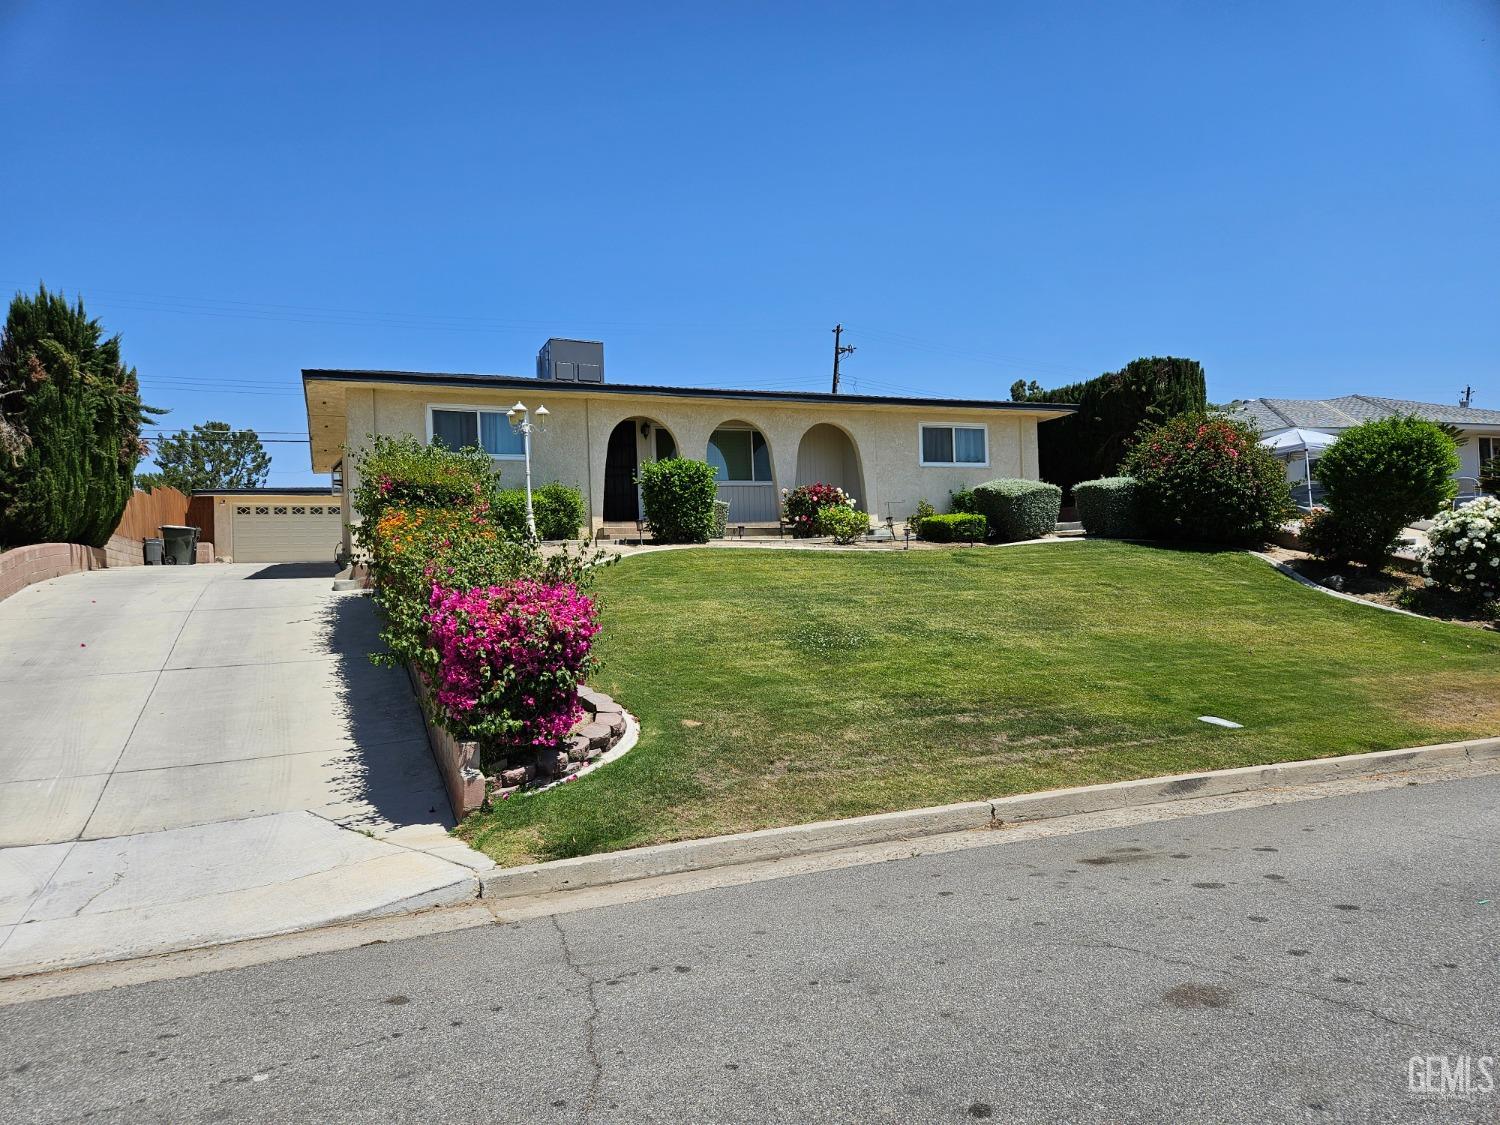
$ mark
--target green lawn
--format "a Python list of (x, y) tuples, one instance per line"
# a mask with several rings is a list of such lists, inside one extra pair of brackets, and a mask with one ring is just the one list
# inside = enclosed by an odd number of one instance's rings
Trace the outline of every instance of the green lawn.
[[(729, 832), (1125, 778), (1366, 751), (1500, 733), (1500, 635), (1344, 603), (1298, 585), (1242, 552), (1204, 553), (1100, 542), (1010, 548), (868, 553), (702, 550), (656, 553), (625, 560), (601, 576), (604, 669), (595, 681), (641, 717), (642, 741), (621, 761), (546, 794), (514, 797), (461, 826), (463, 837), (508, 864)], [(1234, 719), (1245, 729), (1228, 731), (1196, 721), (1205, 713)]]

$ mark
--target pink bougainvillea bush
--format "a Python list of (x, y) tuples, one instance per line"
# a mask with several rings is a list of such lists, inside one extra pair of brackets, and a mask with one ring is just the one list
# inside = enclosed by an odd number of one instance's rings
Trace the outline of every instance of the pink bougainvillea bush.
[(477, 739), (496, 751), (556, 748), (583, 713), (575, 692), (593, 667), (592, 642), (599, 628), (595, 603), (570, 583), (523, 578), (496, 585), (459, 589), (433, 585), (427, 617), (430, 647), (424, 664), (446, 727), (458, 736)]

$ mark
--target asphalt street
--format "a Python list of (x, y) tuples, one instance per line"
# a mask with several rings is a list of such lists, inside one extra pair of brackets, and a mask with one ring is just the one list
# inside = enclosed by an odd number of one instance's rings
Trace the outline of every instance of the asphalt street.
[(1500, 779), (1492, 776), (981, 847), (364, 947), (247, 968), (0, 1008), (0, 1118), (7, 1122), (91, 1121), (792, 1121), (1497, 1121), (1500, 1039)]

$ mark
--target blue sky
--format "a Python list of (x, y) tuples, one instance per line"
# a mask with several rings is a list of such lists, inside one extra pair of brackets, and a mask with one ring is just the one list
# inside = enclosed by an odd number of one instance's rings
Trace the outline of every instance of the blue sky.
[(1447, 0), (1404, 3), (394, 4), (0, 3), (0, 105), (8, 167), (0, 182), (0, 284), (8, 293), (43, 281), (75, 293), (115, 332), (169, 428), (214, 417), (276, 436), (272, 484), (309, 483), (298, 372), (305, 365), (526, 373), (547, 335), (603, 338), (612, 381), (824, 389), (835, 321), (859, 349), (845, 367), (851, 391), (1004, 397), (1016, 377), (1056, 384), (1118, 368), (1137, 355), (1182, 354), (1205, 363), (1211, 398), (1371, 393), (1451, 401), (1468, 382), (1478, 405), (1500, 406), (1500, 4)]

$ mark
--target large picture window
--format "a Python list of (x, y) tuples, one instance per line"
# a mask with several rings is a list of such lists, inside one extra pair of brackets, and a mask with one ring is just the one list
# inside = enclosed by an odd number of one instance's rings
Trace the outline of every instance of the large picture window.
[(740, 482), (771, 483), (773, 479), (769, 449), (764, 437), (756, 429), (722, 428), (713, 432), (708, 443), (708, 461), (715, 468), (716, 480), (723, 482)]
[(921, 424), (920, 429), (920, 463), (925, 466), (940, 466), (963, 465), (983, 466), (988, 465), (987, 430), (985, 426), (933, 425)]
[(449, 449), (478, 448), (496, 458), (520, 458), (524, 456), (524, 435), (512, 429), (504, 412), (463, 407), (431, 407), (429, 411), (429, 442)]

